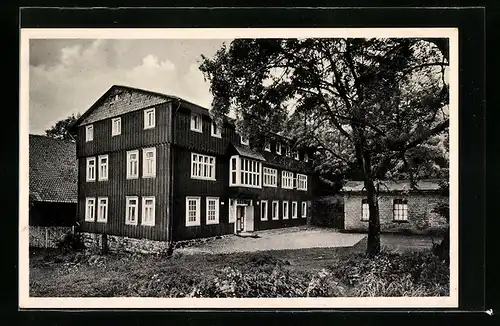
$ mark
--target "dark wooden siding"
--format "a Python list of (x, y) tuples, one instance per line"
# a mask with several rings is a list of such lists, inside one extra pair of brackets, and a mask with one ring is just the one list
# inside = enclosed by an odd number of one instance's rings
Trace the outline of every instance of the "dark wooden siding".
[(77, 137), (77, 157), (85, 157), (97, 154), (103, 154), (119, 150), (127, 150), (142, 147), (147, 147), (152, 144), (158, 144), (170, 142), (170, 127), (171, 103), (164, 103), (156, 106), (155, 113), (156, 120), (155, 127), (150, 129), (144, 129), (144, 109), (137, 110), (117, 117), (121, 117), (121, 134), (116, 136), (111, 136), (112, 118), (93, 123), (94, 133), (94, 137), (93, 141), (85, 142), (85, 126), (78, 128)]
[[(169, 199), (170, 143), (156, 145), (156, 178), (142, 178), (142, 149), (139, 148), (139, 179), (126, 180), (126, 149), (109, 153), (109, 181), (85, 182), (86, 158), (79, 159), (79, 221), (83, 232), (105, 233), (115, 235), (156, 240), (168, 240)], [(108, 196), (108, 223), (92, 222), (85, 222), (85, 197)], [(155, 226), (141, 226), (142, 196), (155, 196)], [(139, 217), (137, 226), (125, 225), (126, 196), (138, 196), (139, 202)]]
[[(228, 217), (228, 198), (227, 194), (228, 176), (228, 159), (223, 156), (216, 156), (216, 181), (191, 179), (191, 150), (176, 147), (173, 151), (173, 156), (174, 166), (173, 171), (174, 175), (173, 198), (174, 202), (173, 209), (173, 236), (175, 240), (182, 240), (226, 234), (233, 232), (233, 223), (229, 224)], [(197, 196), (201, 197), (201, 226), (186, 226), (186, 210), (185, 208), (187, 196)], [(219, 224), (213, 225), (206, 225), (206, 196), (211, 197), (219, 197), (220, 202), (219, 213)], [(208, 154), (201, 151), (193, 151), (202, 154)]]

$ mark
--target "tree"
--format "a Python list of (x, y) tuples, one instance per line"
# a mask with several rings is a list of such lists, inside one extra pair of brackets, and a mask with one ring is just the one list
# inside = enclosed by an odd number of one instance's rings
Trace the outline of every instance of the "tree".
[(380, 252), (380, 226), (377, 199), (379, 181), (406, 173), (414, 188), (425, 166), (435, 168), (439, 174), (440, 165), (434, 162), (447, 156), (444, 136), (449, 124), (447, 107), (449, 94), (446, 75), (448, 63), (447, 55), (441, 51), (443, 41), (415, 39), (360, 39), (338, 38), (334, 39), (236, 39), (228, 46), (224, 44), (212, 59), (202, 55), (200, 69), (209, 82), (213, 99), (211, 113), (217, 118), (232, 112), (236, 115), (238, 131), (249, 135), (281, 133), (293, 138), (296, 144), (316, 145), (321, 160), (317, 168), (321, 170), (342, 172), (354, 166), (361, 174), (367, 194), (370, 217), (369, 221), (367, 253), (374, 256)]
[(79, 113), (75, 114), (77, 115), (73, 114), (65, 119), (59, 121), (49, 129), (46, 130), (46, 136), (58, 139), (66, 140), (70, 141), (74, 141), (73, 137), (70, 134), (69, 129), (77, 120), (82, 115)]

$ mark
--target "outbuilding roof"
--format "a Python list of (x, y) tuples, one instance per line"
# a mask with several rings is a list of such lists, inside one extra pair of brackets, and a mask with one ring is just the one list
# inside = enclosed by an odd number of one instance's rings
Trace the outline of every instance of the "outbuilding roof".
[[(390, 181), (381, 181), (377, 183), (381, 186), (379, 188), (381, 192), (390, 192), (397, 191), (410, 190), (410, 180), (392, 180)], [(439, 179), (423, 179), (417, 181), (416, 189), (412, 190), (429, 191), (436, 191), (440, 190)], [(364, 185), (364, 181), (349, 181), (342, 187), (342, 192), (361, 192), (365, 191)]]

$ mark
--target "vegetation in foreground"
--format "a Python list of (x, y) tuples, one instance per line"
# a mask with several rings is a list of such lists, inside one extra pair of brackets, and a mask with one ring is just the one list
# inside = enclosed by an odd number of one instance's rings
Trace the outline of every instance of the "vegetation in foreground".
[(383, 252), (374, 258), (368, 258), (365, 253), (349, 251), (344, 248), (318, 248), (308, 249), (222, 255), (183, 255), (177, 252), (170, 258), (149, 255), (117, 254), (100, 255), (81, 252), (68, 252), (40, 250), (30, 252), (30, 296), (41, 297), (266, 297), (332, 297), (357, 296), (449, 296), (449, 265), (429, 252), (413, 252), (397, 253)]

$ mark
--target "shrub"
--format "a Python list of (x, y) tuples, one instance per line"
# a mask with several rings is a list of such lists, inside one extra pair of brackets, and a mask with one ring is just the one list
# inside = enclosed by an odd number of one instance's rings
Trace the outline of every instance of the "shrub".
[(60, 250), (64, 252), (77, 251), (85, 249), (85, 246), (80, 234), (71, 232), (65, 235), (62, 239), (58, 241), (57, 246)]

